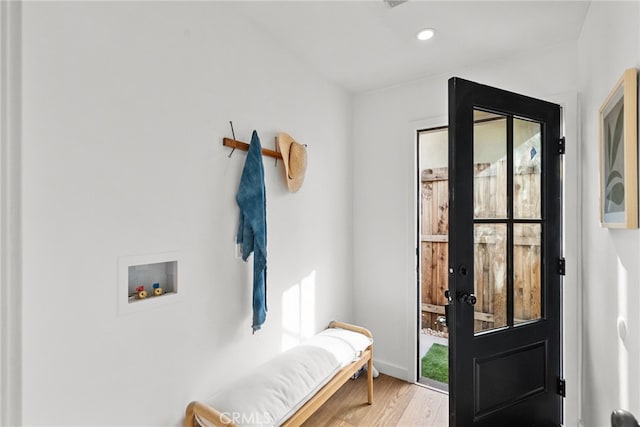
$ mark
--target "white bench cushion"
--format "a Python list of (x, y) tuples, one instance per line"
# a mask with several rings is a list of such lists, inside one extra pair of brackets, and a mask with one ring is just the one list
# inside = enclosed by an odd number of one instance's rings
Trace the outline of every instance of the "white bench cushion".
[[(371, 343), (371, 339), (359, 333), (337, 328), (329, 328), (304, 343), (278, 355), (217, 393), (207, 403), (229, 417), (238, 426), (249, 427), (278, 426), (289, 418), (299, 409), (343, 367), (356, 360)], [(204, 427), (210, 424), (198, 417), (197, 421)]]
[(308, 340), (303, 344), (320, 347), (332, 353), (340, 363), (341, 367), (344, 367), (356, 360), (361, 356), (366, 348), (373, 343), (372, 339), (360, 333), (340, 328), (328, 328)]

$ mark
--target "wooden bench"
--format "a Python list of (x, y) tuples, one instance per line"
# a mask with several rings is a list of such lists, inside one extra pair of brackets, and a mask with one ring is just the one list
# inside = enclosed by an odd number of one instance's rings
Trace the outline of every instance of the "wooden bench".
[[(301, 405), (297, 410), (279, 425), (284, 426), (299, 426), (305, 421), (319, 408), (347, 381), (366, 364), (367, 380), (367, 404), (373, 404), (373, 368), (372, 355), (373, 351), (372, 336), (370, 331), (362, 327), (342, 322), (332, 321), (327, 329), (336, 328), (359, 333), (369, 338), (372, 342), (358, 355), (356, 359), (338, 370), (333, 377), (304, 402), (297, 402), (296, 406)], [(215, 408), (206, 403), (195, 401), (187, 405), (184, 423), (185, 427), (194, 427), (203, 425), (210, 425), (218, 427), (237, 427), (242, 424), (237, 418), (238, 410), (231, 413), (225, 408)], [(271, 390), (261, 390), (260, 392), (269, 393)], [(255, 425), (255, 419), (250, 423)]]

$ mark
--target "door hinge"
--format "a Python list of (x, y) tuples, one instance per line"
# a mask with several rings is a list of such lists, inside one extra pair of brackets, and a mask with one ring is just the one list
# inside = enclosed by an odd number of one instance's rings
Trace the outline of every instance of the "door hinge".
[(561, 275), (565, 276), (565, 264), (566, 266), (565, 259), (563, 258), (559, 258), (558, 261), (558, 274)]
[(558, 393), (561, 397), (565, 398), (566, 396), (566, 383), (565, 379), (559, 378), (558, 381)]
[(559, 141), (558, 152), (559, 154), (563, 155), (565, 154), (566, 144), (565, 137), (561, 137)]

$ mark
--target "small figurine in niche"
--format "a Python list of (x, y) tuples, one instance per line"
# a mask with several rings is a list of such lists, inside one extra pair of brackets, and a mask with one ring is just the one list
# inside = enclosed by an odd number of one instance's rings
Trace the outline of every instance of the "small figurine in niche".
[(163, 294), (163, 290), (160, 286), (159, 283), (155, 283), (153, 284), (154, 294), (155, 296), (159, 296)]
[(141, 285), (136, 288), (136, 290), (138, 299), (143, 299), (147, 297), (147, 293), (145, 289), (144, 285)]

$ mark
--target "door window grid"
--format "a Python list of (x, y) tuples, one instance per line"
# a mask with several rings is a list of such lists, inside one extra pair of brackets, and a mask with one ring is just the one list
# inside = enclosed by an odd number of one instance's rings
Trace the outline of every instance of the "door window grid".
[[(541, 127), (540, 123), (474, 109), (474, 273), (474, 290), (478, 299), (474, 315), (474, 333), (480, 334), (508, 327), (520, 326), (542, 318), (542, 253), (541, 180), (542, 172)], [(476, 140), (482, 140), (484, 146), (476, 147)]]

